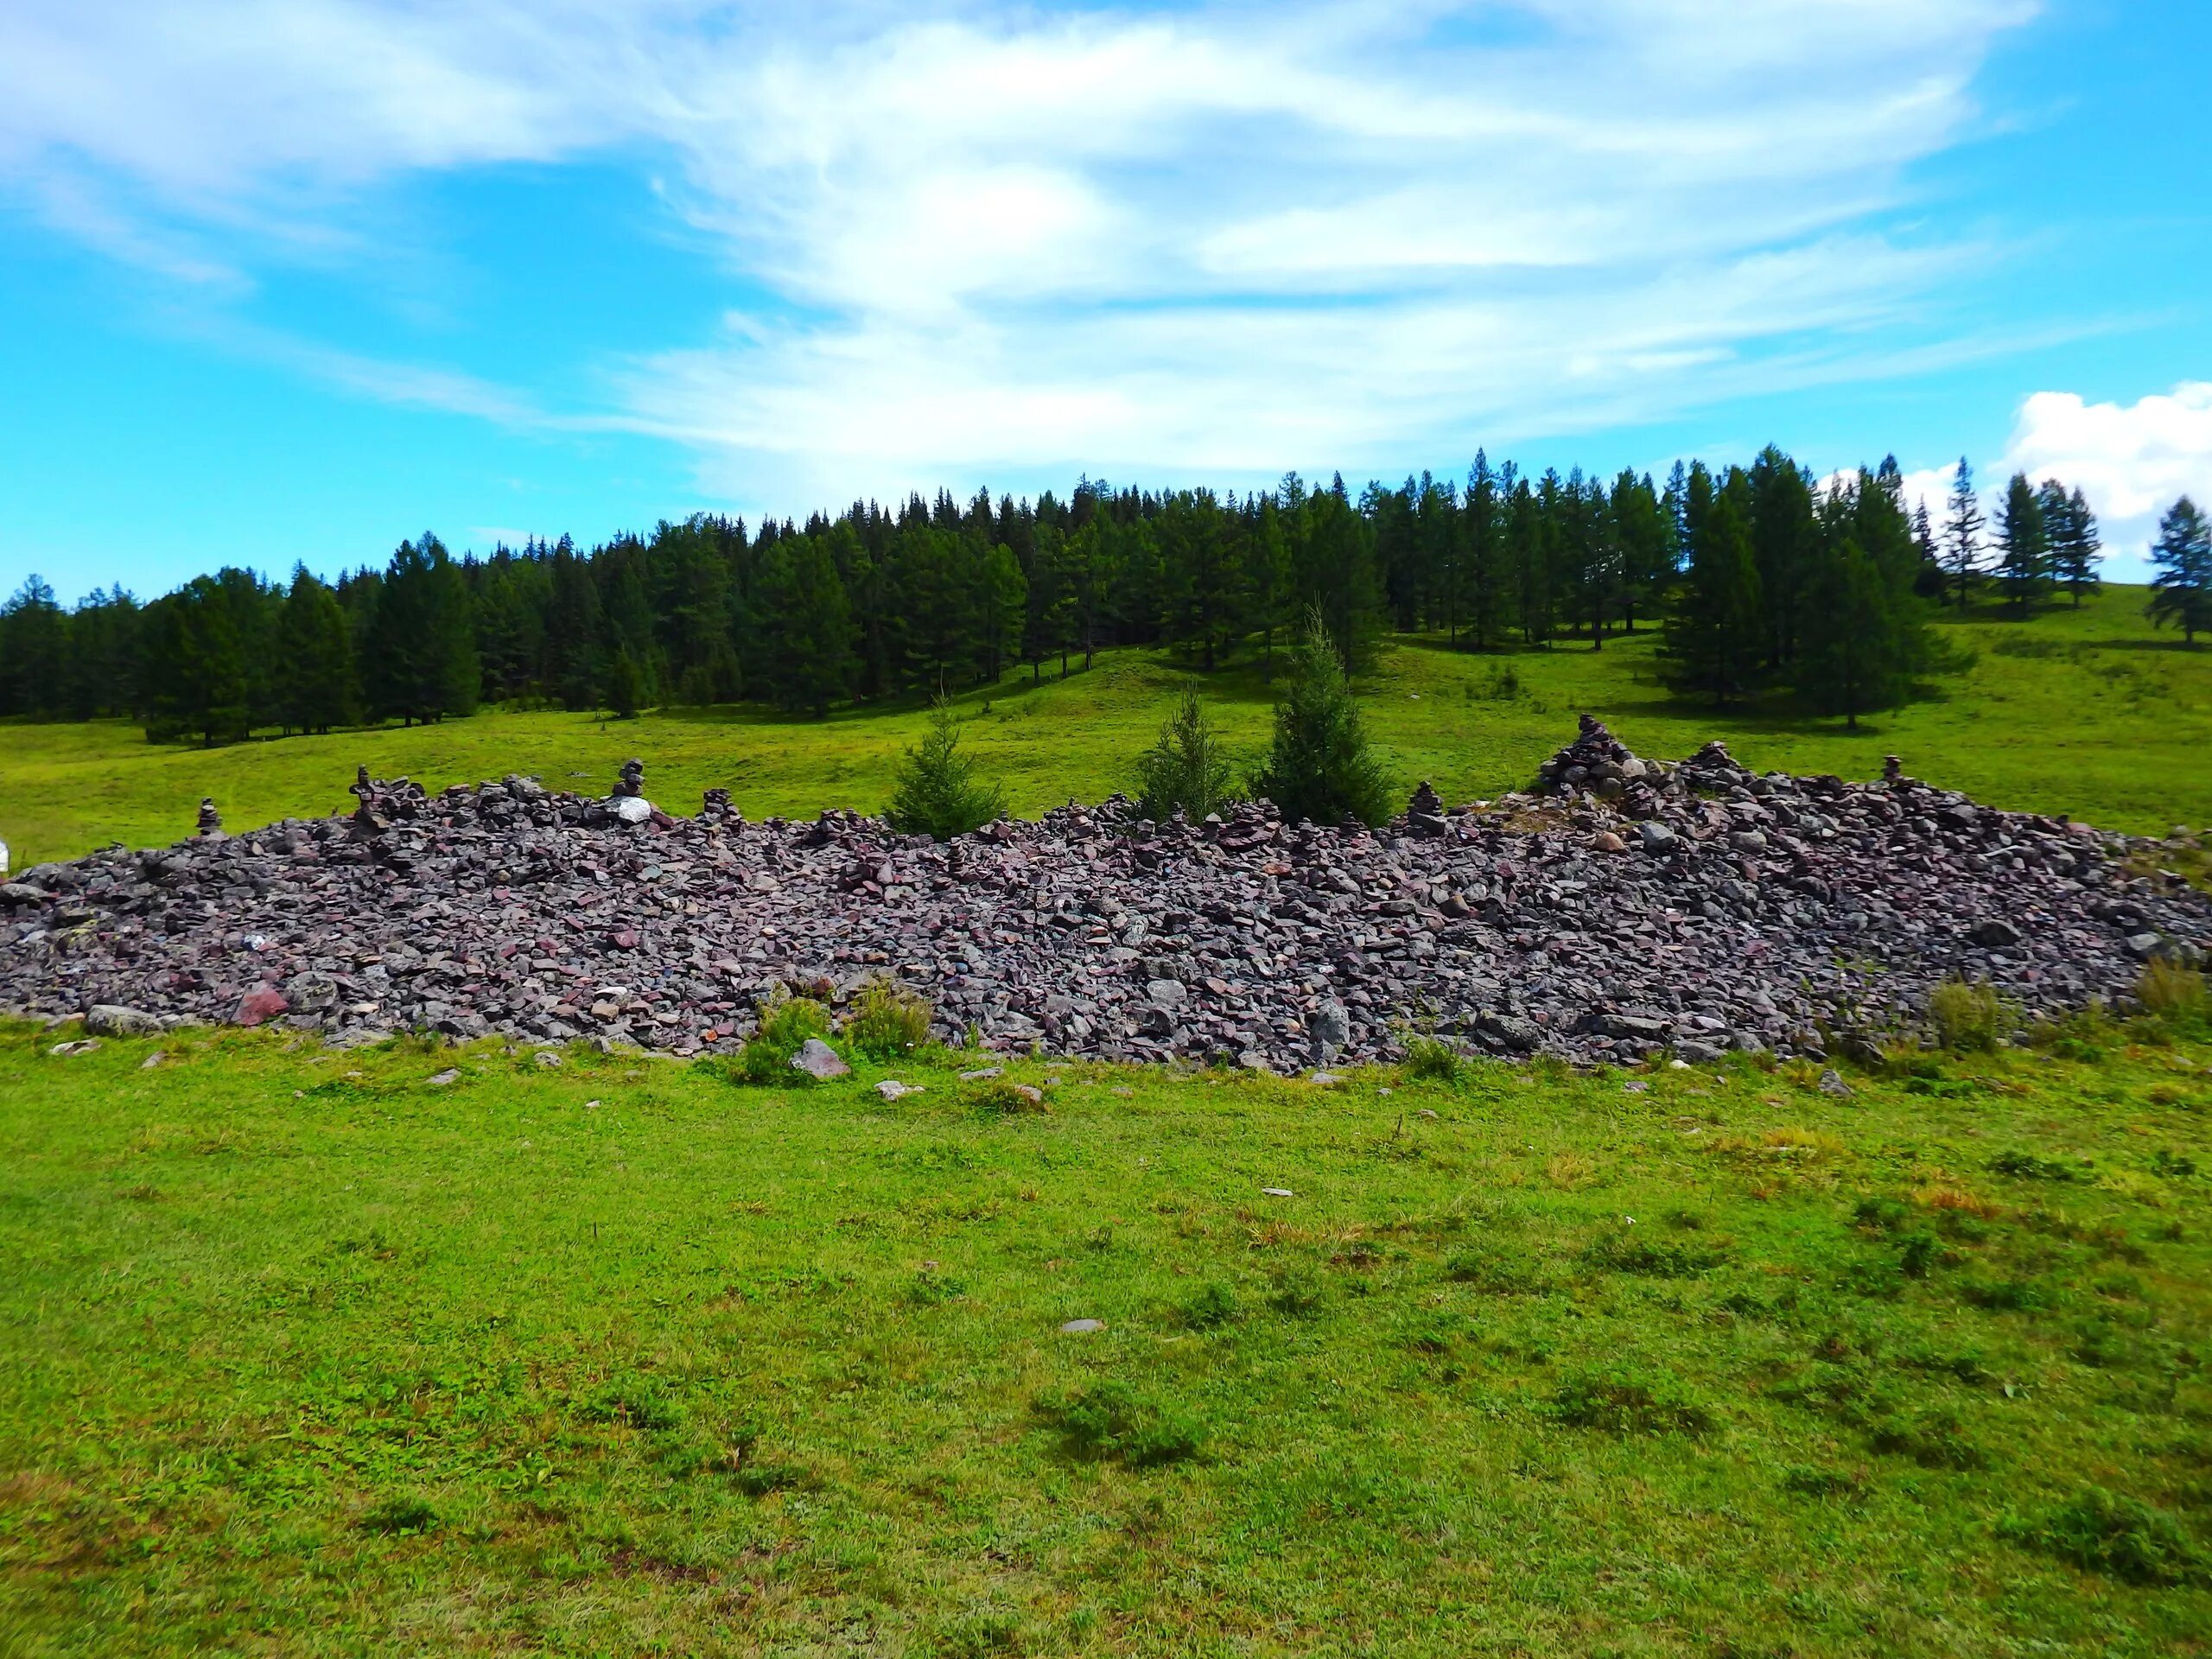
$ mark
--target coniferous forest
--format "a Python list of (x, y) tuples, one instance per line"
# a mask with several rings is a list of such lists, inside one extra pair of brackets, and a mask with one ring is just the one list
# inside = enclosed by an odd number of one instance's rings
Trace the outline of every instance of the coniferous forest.
[[(1936, 664), (1925, 616), (1989, 588), (2018, 607), (2080, 595), (2096, 582), (2097, 527), (2079, 491), (2013, 479), (1996, 523), (1986, 523), (1966, 465), (1940, 518), (1906, 504), (1896, 462), (1825, 483), (1771, 446), (1747, 467), (1676, 466), (1669, 477), (1529, 474), (1479, 455), (1461, 482), (1424, 474), (1353, 496), (1339, 477), (1317, 487), (1291, 474), (1272, 493), (1147, 492), (1084, 480), (1068, 497), (910, 499), (895, 512), (868, 502), (804, 524), (697, 516), (582, 552), (567, 539), (456, 557), (431, 533), (328, 585), (302, 568), (285, 584), (228, 567), (143, 605), (118, 588), (67, 607), (35, 576), (0, 611), (0, 713), (54, 719), (133, 716), (154, 741), (226, 741), (264, 732), (315, 732), (366, 721), (433, 721), (495, 702), (611, 710), (749, 701), (800, 715), (993, 683), (1010, 671), (1065, 677), (1111, 645), (1167, 645), (1198, 671), (1255, 658), (1273, 667), (1316, 613), (1355, 675), (1386, 633), (1427, 632), (1466, 651), (1576, 645), (1599, 651), (1616, 632), (1658, 626), (1677, 692), (1716, 706), (1777, 691), (1847, 719), (1909, 701)], [(2190, 558), (2164, 613), (2197, 624), (2204, 560)]]

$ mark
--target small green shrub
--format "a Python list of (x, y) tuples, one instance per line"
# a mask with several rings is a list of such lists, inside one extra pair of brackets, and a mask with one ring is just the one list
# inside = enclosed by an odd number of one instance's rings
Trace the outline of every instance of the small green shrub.
[(2089, 1486), (2033, 1521), (2009, 1519), (1999, 1530), (2012, 1541), (2041, 1550), (2082, 1568), (2136, 1585), (2171, 1585), (2198, 1575), (2202, 1560), (2185, 1532), (2171, 1516), (2138, 1500)]
[(772, 1003), (763, 1013), (758, 1031), (746, 1044), (739, 1057), (737, 1071), (743, 1082), (763, 1086), (793, 1086), (809, 1081), (804, 1073), (794, 1071), (789, 1063), (807, 1039), (829, 1036), (830, 1021), (823, 1005), (809, 998), (790, 997)]
[(1668, 1373), (1644, 1374), (1624, 1368), (1584, 1372), (1566, 1381), (1554, 1395), (1550, 1408), (1554, 1420), (1566, 1425), (1605, 1430), (1618, 1433), (1678, 1432), (1698, 1435), (1712, 1427), (1711, 1414), (1688, 1394), (1679, 1379)]
[(1142, 1398), (1122, 1382), (1109, 1380), (1093, 1383), (1069, 1395), (1042, 1397), (1035, 1407), (1039, 1416), (1058, 1431), (1069, 1454), (1088, 1460), (1114, 1460), (1138, 1468), (1161, 1466), (1197, 1457), (1205, 1439), (1198, 1423), (1185, 1414)]
[(927, 999), (884, 976), (871, 978), (856, 994), (844, 1027), (844, 1037), (852, 1048), (872, 1059), (890, 1060), (911, 1055), (927, 1043), (934, 1009)]
[(2016, 1025), (2012, 1011), (1993, 987), (1981, 981), (1970, 982), (1954, 976), (1937, 985), (1929, 995), (1928, 1014), (1941, 1047), (1953, 1053), (1983, 1052), (1994, 1049)]
[(364, 1514), (356, 1523), (360, 1530), (388, 1535), (423, 1535), (437, 1529), (442, 1519), (429, 1503), (416, 1496), (387, 1497)]

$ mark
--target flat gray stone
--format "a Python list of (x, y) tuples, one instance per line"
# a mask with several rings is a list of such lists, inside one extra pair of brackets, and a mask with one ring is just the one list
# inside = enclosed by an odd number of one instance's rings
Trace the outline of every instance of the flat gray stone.
[(808, 1039), (791, 1061), (791, 1068), (811, 1077), (819, 1081), (833, 1079), (849, 1075), (851, 1068), (822, 1039)]
[(1065, 1322), (1058, 1328), (1062, 1334), (1087, 1334), (1104, 1330), (1104, 1321), (1094, 1319), (1077, 1319)]
[(128, 1038), (159, 1034), (164, 1027), (159, 1016), (144, 1011), (118, 1005), (93, 1006), (86, 1015), (86, 1030), (93, 1034)]

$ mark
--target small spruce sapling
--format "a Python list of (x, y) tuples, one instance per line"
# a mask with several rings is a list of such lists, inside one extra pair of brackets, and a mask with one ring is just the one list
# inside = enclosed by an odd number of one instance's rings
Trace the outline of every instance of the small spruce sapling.
[(974, 830), (1001, 815), (1006, 808), (1002, 790), (975, 779), (973, 760), (959, 753), (959, 729), (950, 701), (940, 696), (933, 705), (928, 730), (920, 745), (907, 751), (898, 768), (895, 791), (885, 817), (892, 828), (902, 834), (927, 834), (942, 842)]
[(1195, 690), (1186, 689), (1161, 728), (1156, 743), (1139, 758), (1140, 810), (1148, 818), (1165, 819), (1179, 809), (1192, 822), (1199, 822), (1236, 800), (1233, 762)]

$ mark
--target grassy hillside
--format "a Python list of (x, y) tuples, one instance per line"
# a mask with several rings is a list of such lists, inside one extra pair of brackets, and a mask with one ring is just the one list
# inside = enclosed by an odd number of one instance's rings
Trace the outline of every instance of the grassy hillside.
[(1051, 1110), (1018, 1114), (931, 1065), (901, 1071), (929, 1091), (887, 1106), (862, 1077), (802, 1093), (738, 1089), (709, 1070), (573, 1053), (557, 1071), (495, 1049), (331, 1054), (263, 1034), (203, 1033), (61, 1058), (21, 1027), (0, 1039), (0, 1648), (12, 1654), (324, 1653), (2145, 1655), (2199, 1652), (2212, 1624), (2212, 1398), (2202, 1364), (2212, 1302), (2212, 1048), (2116, 1047), (2098, 1067), (2019, 1052), (1828, 1096), (1808, 1070), (1565, 1074), (1484, 1066), (1454, 1085), (1365, 1074), (1335, 1090), (1272, 1079), (1021, 1065)]
[[(1894, 751), (1918, 774), (2008, 807), (2069, 813), (2141, 832), (2212, 822), (2212, 650), (2187, 652), (2142, 621), (2142, 590), (2116, 588), (2078, 613), (2061, 608), (2021, 624), (1993, 609), (1942, 624), (1945, 636), (1976, 652), (1975, 667), (1947, 683), (1945, 697), (1846, 733), (1840, 723), (1777, 710), (1720, 713), (1673, 700), (1656, 682), (1654, 634), (1484, 658), (1449, 652), (1440, 642), (1398, 644), (1363, 689), (1394, 772), (1406, 789), (1427, 776), (1452, 800), (1491, 795), (1524, 782), (1586, 709), (1601, 715), (1639, 752), (1680, 756), (1717, 734), (1755, 766), (1871, 777)], [(849, 714), (817, 722), (721, 709), (656, 713), (628, 723), (559, 713), (492, 713), (425, 729), (385, 728), (205, 750), (150, 747), (125, 725), (0, 727), (0, 836), (12, 844), (17, 865), (85, 852), (111, 839), (154, 845), (189, 833), (198, 798), (212, 793), (234, 829), (351, 804), (343, 792), (358, 763), (437, 786), (525, 770), (556, 785), (603, 792), (626, 756), (645, 758), (650, 791), (680, 811), (693, 810), (704, 787), (727, 785), (748, 815), (810, 815), (827, 804), (880, 809), (898, 755), (920, 729), (918, 710)], [(1020, 677), (962, 698), (972, 744), (1022, 813), (1128, 785), (1131, 760), (1153, 737), (1183, 671), (1162, 652), (1109, 653), (1092, 672), (1033, 686)], [(1213, 677), (1206, 689), (1235, 738), (1255, 753), (1266, 741), (1272, 692), (1257, 664), (1245, 664)], [(1508, 670), (1522, 689), (1497, 696)]]

